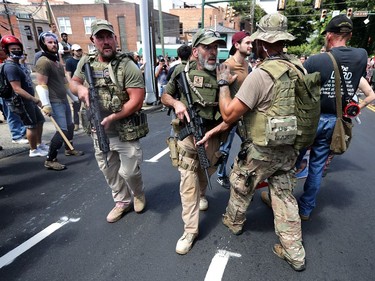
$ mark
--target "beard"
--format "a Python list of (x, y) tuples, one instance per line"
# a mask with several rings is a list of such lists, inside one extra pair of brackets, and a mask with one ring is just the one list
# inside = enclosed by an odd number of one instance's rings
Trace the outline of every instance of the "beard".
[(116, 53), (116, 51), (112, 49), (106, 48), (99, 52), (100, 56), (105, 59), (109, 59), (109, 60), (115, 57)]
[(205, 59), (202, 54), (198, 53), (198, 59), (201, 66), (205, 69), (209, 71), (214, 71), (216, 68), (216, 63), (214, 64), (210, 64), (208, 63), (208, 59)]

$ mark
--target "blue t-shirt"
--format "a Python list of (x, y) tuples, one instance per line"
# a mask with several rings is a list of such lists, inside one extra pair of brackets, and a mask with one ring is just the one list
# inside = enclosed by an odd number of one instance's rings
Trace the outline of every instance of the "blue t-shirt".
[[(361, 48), (341, 47), (336, 47), (331, 50), (336, 59), (341, 65), (349, 97), (353, 97), (357, 90), (361, 77), (365, 77), (366, 73), (367, 61), (368, 55), (366, 50)], [(320, 72), (321, 76), (321, 113), (336, 114), (335, 80), (333, 64), (327, 53), (322, 53), (311, 56), (303, 65), (306, 69), (308, 73)], [(342, 95), (344, 94), (342, 88), (341, 90)]]
[(12, 61), (6, 60), (4, 66), (4, 72), (9, 82), (18, 81), (20, 81), (21, 85), (22, 90), (23, 89), (31, 95), (34, 96), (34, 92), (33, 83), (29, 73), (27, 69), (23, 68), (20, 64)]
[(76, 70), (79, 60), (78, 58), (78, 60), (72, 57), (67, 59), (65, 65), (66, 71), (72, 72), (71, 73), (72, 78), (74, 74), (74, 73)]

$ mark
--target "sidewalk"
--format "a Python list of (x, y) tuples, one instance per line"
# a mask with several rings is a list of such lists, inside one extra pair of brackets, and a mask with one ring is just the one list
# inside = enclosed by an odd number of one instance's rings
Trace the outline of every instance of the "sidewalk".
[[(29, 150), (29, 144), (16, 144), (12, 143), (11, 135), (9, 129), (8, 124), (3, 119), (2, 113), (0, 115), (0, 120), (4, 121), (0, 125), (0, 144), (3, 148), (3, 150), (0, 150), (0, 159), (1, 159), (17, 154), (24, 152)], [(43, 133), (42, 138), (43, 142), (48, 143), (51, 139), (56, 131), (54, 126), (49, 117), (45, 116), (46, 123), (45, 121), (43, 128)], [(142, 108), (145, 113), (153, 112), (161, 108), (161, 105), (144, 105)], [(74, 132), (74, 135), (77, 136), (87, 134), (80, 128), (78, 131)]]

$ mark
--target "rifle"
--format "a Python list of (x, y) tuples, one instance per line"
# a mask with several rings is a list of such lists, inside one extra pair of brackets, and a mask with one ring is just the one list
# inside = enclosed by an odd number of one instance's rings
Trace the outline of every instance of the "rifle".
[[(186, 74), (184, 71), (179, 74), (178, 82), (188, 103), (188, 112), (190, 117), (190, 121), (187, 126), (182, 129), (178, 135), (179, 140), (183, 140), (188, 136), (192, 134), (196, 142), (200, 141), (204, 137), (203, 126), (203, 120), (198, 114), (195, 106), (192, 101), (192, 98), (188, 84), (187, 79), (185, 75)], [(201, 168), (204, 169), (205, 174), (208, 181), (209, 190), (213, 188), (211, 184), (210, 179), (208, 172), (208, 168), (210, 167), (210, 163), (207, 157), (205, 149), (203, 145), (197, 145), (197, 151), (200, 164)]]
[(107, 154), (110, 150), (109, 144), (109, 140), (105, 132), (104, 126), (100, 124), (103, 119), (100, 113), (99, 100), (99, 96), (95, 88), (91, 68), (88, 62), (84, 64), (84, 70), (87, 81), (89, 85), (89, 101), (90, 105), (87, 111), (87, 116), (89, 120), (91, 120), (94, 127), (97, 135), (99, 148), (103, 153), (105, 157), (105, 161), (106, 167), (108, 167)]

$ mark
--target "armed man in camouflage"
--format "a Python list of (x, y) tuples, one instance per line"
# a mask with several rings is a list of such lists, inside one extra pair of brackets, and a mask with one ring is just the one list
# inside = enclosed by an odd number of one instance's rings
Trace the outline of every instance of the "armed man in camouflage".
[[(294, 106), (294, 87), (291, 87), (293, 71), (284, 61), (290, 62), (303, 69), (298, 59), (292, 59), (283, 54), (284, 40), (294, 40), (294, 36), (287, 32), (287, 18), (279, 14), (265, 15), (258, 25), (258, 30), (251, 37), (257, 57), (265, 60), (247, 76), (236, 96), (232, 100), (228, 87), (224, 86), (220, 88), (219, 102), (220, 108), (224, 121), (230, 124), (236, 121), (242, 116), (246, 127), (245, 138), (235, 162), (230, 178), (231, 189), (229, 202), (222, 220), (232, 233), (237, 235), (241, 234), (246, 218), (246, 212), (254, 194), (256, 186), (262, 181), (268, 178), (270, 193), (274, 215), (275, 231), (280, 240), (280, 244), (275, 244), (272, 251), (279, 257), (287, 261), (294, 270), (301, 271), (305, 269), (305, 252), (302, 241), (301, 221), (298, 212), (297, 202), (292, 192), (296, 184), (296, 179), (294, 175), (294, 165), (297, 158), (298, 152), (293, 146), (296, 130)], [(230, 82), (232, 78), (228, 67), (224, 64), (219, 67), (218, 78)]]
[[(214, 173), (217, 167), (216, 165), (220, 156), (219, 151), (220, 142), (225, 140), (229, 126), (223, 122), (219, 112), (218, 103), (218, 90), (221, 85), (217, 83), (216, 74), (216, 66), (218, 50), (218, 46), (225, 43), (218, 32), (211, 30), (201, 29), (193, 36), (192, 43), (192, 55), (194, 63), (191, 60), (185, 65), (183, 72), (181, 68), (175, 70), (171, 79), (167, 85), (166, 90), (161, 99), (163, 104), (174, 109), (177, 117), (181, 122), (183, 128), (191, 120), (187, 108), (187, 101), (182, 92), (178, 95), (179, 88), (174, 80), (178, 75), (185, 75), (188, 81), (193, 103), (197, 108), (198, 114), (203, 120), (203, 127), (204, 137), (198, 143), (191, 134), (177, 143), (179, 154), (178, 168), (181, 176), (180, 185), (180, 193), (182, 205), (182, 218), (184, 222), (184, 232), (182, 236), (178, 241), (176, 247), (176, 252), (181, 255), (187, 254), (190, 250), (194, 241), (198, 235), (199, 225), (199, 211), (204, 211), (208, 209), (208, 202), (205, 195), (208, 182), (205, 175), (204, 171), (200, 166), (200, 162), (196, 145), (204, 145), (207, 156), (210, 162), (210, 166), (207, 171), (210, 176)], [(177, 99), (177, 95), (181, 97), (181, 101)]]
[[(107, 221), (111, 223), (118, 221), (131, 207), (132, 196), (134, 201), (134, 209), (137, 213), (142, 212), (145, 207), (146, 202), (140, 165), (142, 161), (142, 152), (139, 139), (147, 134), (148, 128), (143, 114), (139, 112), (142, 106), (145, 94), (142, 73), (131, 58), (116, 51), (116, 38), (112, 24), (105, 20), (98, 19), (91, 24), (91, 39), (97, 50), (94, 54), (82, 57), (77, 66), (76, 72), (70, 82), (70, 86), (73, 93), (78, 94), (80, 99), (89, 107), (89, 92), (87, 87), (82, 84), (87, 80), (86, 73), (82, 72), (84, 64), (88, 62), (92, 70), (95, 87), (100, 97), (100, 113), (103, 118), (101, 122), (109, 139), (110, 150), (106, 156), (99, 148), (97, 134), (92, 132), (95, 149), (95, 156), (100, 169), (103, 173), (108, 184), (112, 190), (112, 195), (116, 205), (107, 216)], [(108, 159), (108, 165), (105, 164)]]

